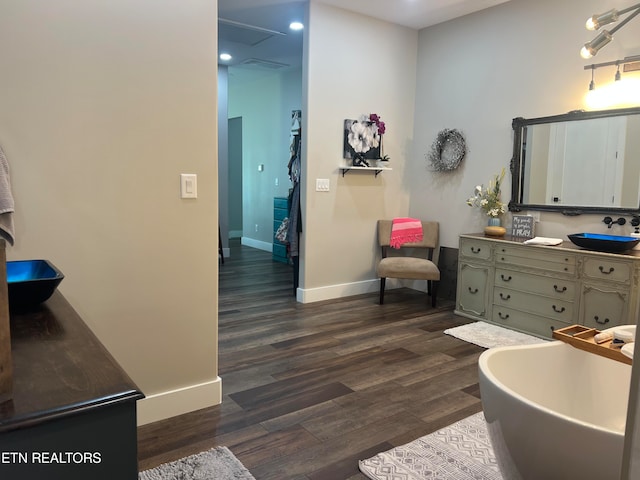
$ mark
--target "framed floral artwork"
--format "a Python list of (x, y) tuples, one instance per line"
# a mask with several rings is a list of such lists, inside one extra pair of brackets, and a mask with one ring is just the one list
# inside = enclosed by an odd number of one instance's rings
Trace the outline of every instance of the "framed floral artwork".
[(343, 157), (352, 161), (353, 166), (369, 166), (369, 161), (374, 160), (389, 160), (383, 155), (382, 146), (382, 138), (386, 128), (378, 115), (374, 114), (362, 115), (358, 120), (348, 119), (344, 119), (344, 138)]

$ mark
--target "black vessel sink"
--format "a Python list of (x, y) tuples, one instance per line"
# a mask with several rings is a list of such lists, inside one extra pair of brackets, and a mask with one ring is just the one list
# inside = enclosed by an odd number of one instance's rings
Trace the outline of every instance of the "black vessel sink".
[(640, 242), (640, 238), (633, 237), (590, 233), (577, 233), (575, 234), (568, 235), (568, 238), (576, 245), (586, 249), (604, 252), (617, 253), (622, 253), (635, 247)]
[(53, 293), (64, 277), (61, 271), (56, 268), (52, 263), (46, 260), (22, 260), (18, 261), (6, 261), (9, 304), (10, 307), (23, 307), (38, 304), (47, 300)]

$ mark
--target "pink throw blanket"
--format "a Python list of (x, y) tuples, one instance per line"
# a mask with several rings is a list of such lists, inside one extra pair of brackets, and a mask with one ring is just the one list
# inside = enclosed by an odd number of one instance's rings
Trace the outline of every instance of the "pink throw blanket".
[(390, 239), (390, 247), (398, 249), (405, 243), (410, 243), (419, 242), (423, 240), (422, 224), (420, 220), (412, 218), (394, 218), (392, 222), (392, 227)]

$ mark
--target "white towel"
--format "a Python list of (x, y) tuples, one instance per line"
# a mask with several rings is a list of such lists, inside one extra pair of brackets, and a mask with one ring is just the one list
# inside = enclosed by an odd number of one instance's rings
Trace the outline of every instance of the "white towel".
[(9, 166), (7, 160), (1, 147), (0, 148), (0, 236), (4, 238), (10, 245), (14, 245), (14, 224), (13, 220), (14, 206), (14, 200), (12, 194), (10, 181)]
[(540, 237), (534, 237), (534, 238), (527, 240), (522, 243), (532, 245), (549, 245), (553, 246), (555, 245), (559, 245), (564, 241), (558, 238)]

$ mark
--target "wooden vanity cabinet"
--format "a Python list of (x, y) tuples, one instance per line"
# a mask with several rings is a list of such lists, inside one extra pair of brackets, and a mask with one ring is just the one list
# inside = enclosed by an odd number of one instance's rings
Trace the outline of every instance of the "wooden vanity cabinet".
[[(581, 307), (580, 318), (583, 325), (593, 328), (602, 329), (621, 324), (630, 323), (636, 323), (638, 298), (638, 276), (636, 263), (600, 256), (586, 256), (584, 260), (583, 277), (581, 292)], [(634, 273), (636, 286), (632, 288)], [(630, 312), (634, 313), (633, 319), (630, 318)]]
[[(499, 239), (477, 235), (461, 235), (459, 248), (458, 291), (455, 313), (474, 319), (486, 321), (544, 338), (551, 338), (553, 330), (575, 324), (601, 329), (622, 324), (635, 324), (638, 310), (640, 258), (635, 253), (619, 254), (598, 253), (580, 249), (567, 241), (559, 246), (532, 246), (522, 244), (523, 240), (507, 236)], [(475, 295), (476, 290), (483, 295)]]
[(494, 268), (492, 258), (493, 247), (492, 242), (480, 239), (468, 238), (460, 242), (458, 268), (458, 274), (456, 304), (458, 312), (463, 315), (484, 320), (490, 319), (490, 304), (489, 297), (494, 274)]
[(5, 480), (138, 480), (136, 404), (144, 395), (106, 349), (60, 292), (56, 291), (45, 303), (11, 313), (11, 350), (13, 362), (13, 389), (11, 399), (0, 404), (0, 479)]

